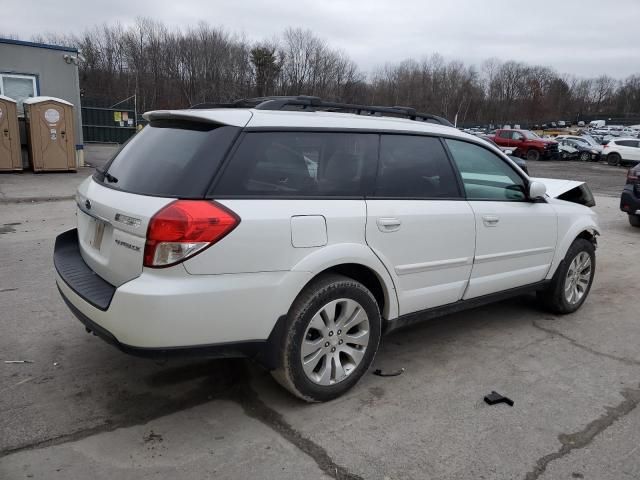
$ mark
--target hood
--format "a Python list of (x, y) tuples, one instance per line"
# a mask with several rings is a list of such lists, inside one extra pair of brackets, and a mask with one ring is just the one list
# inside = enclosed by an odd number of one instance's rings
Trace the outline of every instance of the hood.
[(547, 194), (551, 197), (556, 198), (566, 192), (583, 184), (584, 182), (568, 180), (559, 179), (539, 178), (531, 178), (531, 180), (543, 183), (547, 188)]
[(589, 187), (585, 182), (579, 181), (559, 179), (539, 178), (531, 178), (531, 180), (543, 183), (547, 188), (547, 196), (576, 203), (590, 207), (595, 206), (595, 200)]

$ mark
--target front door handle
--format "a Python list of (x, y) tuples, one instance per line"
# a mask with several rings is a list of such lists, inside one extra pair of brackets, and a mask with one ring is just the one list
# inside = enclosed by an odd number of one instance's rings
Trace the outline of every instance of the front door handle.
[(401, 223), (400, 219), (395, 218), (391, 217), (386, 217), (382, 218), (378, 218), (376, 222), (379, 230), (382, 232), (392, 232), (396, 231), (400, 229)]
[(490, 215), (486, 215), (482, 217), (484, 225), (488, 227), (496, 227), (499, 222), (499, 218), (498, 216)]

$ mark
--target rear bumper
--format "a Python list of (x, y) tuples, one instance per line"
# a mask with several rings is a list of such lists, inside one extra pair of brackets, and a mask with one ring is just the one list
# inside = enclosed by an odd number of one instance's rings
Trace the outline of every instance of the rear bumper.
[(59, 276), (75, 293), (92, 306), (103, 311), (107, 310), (117, 287), (110, 284), (95, 273), (85, 262), (80, 253), (77, 229), (73, 229), (59, 235), (56, 239), (54, 249), (54, 266)]
[(259, 341), (231, 342), (220, 344), (201, 345), (184, 347), (171, 347), (161, 348), (137, 347), (122, 343), (107, 329), (92, 320), (81, 311), (63, 294), (62, 290), (58, 288), (61, 296), (70, 310), (84, 325), (88, 333), (92, 333), (125, 353), (139, 357), (150, 358), (189, 357), (228, 358), (249, 357), (259, 357), (267, 347), (267, 340)]
[(636, 185), (626, 184), (621, 195), (620, 208), (623, 212), (633, 215), (640, 215), (640, 186)]
[[(278, 319), (287, 313), (293, 299), (283, 292), (297, 292), (311, 277), (307, 272), (273, 272), (217, 275), (189, 275), (181, 265), (165, 269), (144, 269), (140, 276), (116, 288), (112, 286), (113, 294), (106, 309), (92, 302), (92, 284), (76, 284), (65, 270), (67, 264), (78, 264), (83, 260), (77, 247), (75, 257), (70, 252), (69, 237), (57, 242), (54, 252), (57, 285), (62, 297), (72, 312), (89, 330), (127, 353), (144, 356), (192, 355), (213, 357), (252, 356), (261, 350), (268, 340)], [(67, 255), (61, 255), (62, 248), (68, 248)], [(83, 271), (89, 267), (85, 265), (77, 268)], [(59, 237), (72, 236), (69, 231)]]

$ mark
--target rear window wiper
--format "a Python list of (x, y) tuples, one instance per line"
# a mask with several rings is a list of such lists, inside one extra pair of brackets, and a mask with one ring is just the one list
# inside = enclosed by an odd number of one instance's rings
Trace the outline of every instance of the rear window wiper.
[(96, 171), (102, 175), (104, 179), (111, 183), (117, 183), (118, 179), (103, 169), (97, 168)]

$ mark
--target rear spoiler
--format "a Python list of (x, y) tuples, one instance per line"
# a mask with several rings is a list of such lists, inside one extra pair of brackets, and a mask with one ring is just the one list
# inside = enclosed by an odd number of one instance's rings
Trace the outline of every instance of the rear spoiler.
[(143, 118), (150, 122), (156, 120), (182, 120), (220, 125), (226, 125), (240, 127), (245, 127), (253, 115), (251, 111), (247, 109), (217, 109), (215, 110), (159, 110), (147, 112), (143, 114)]

